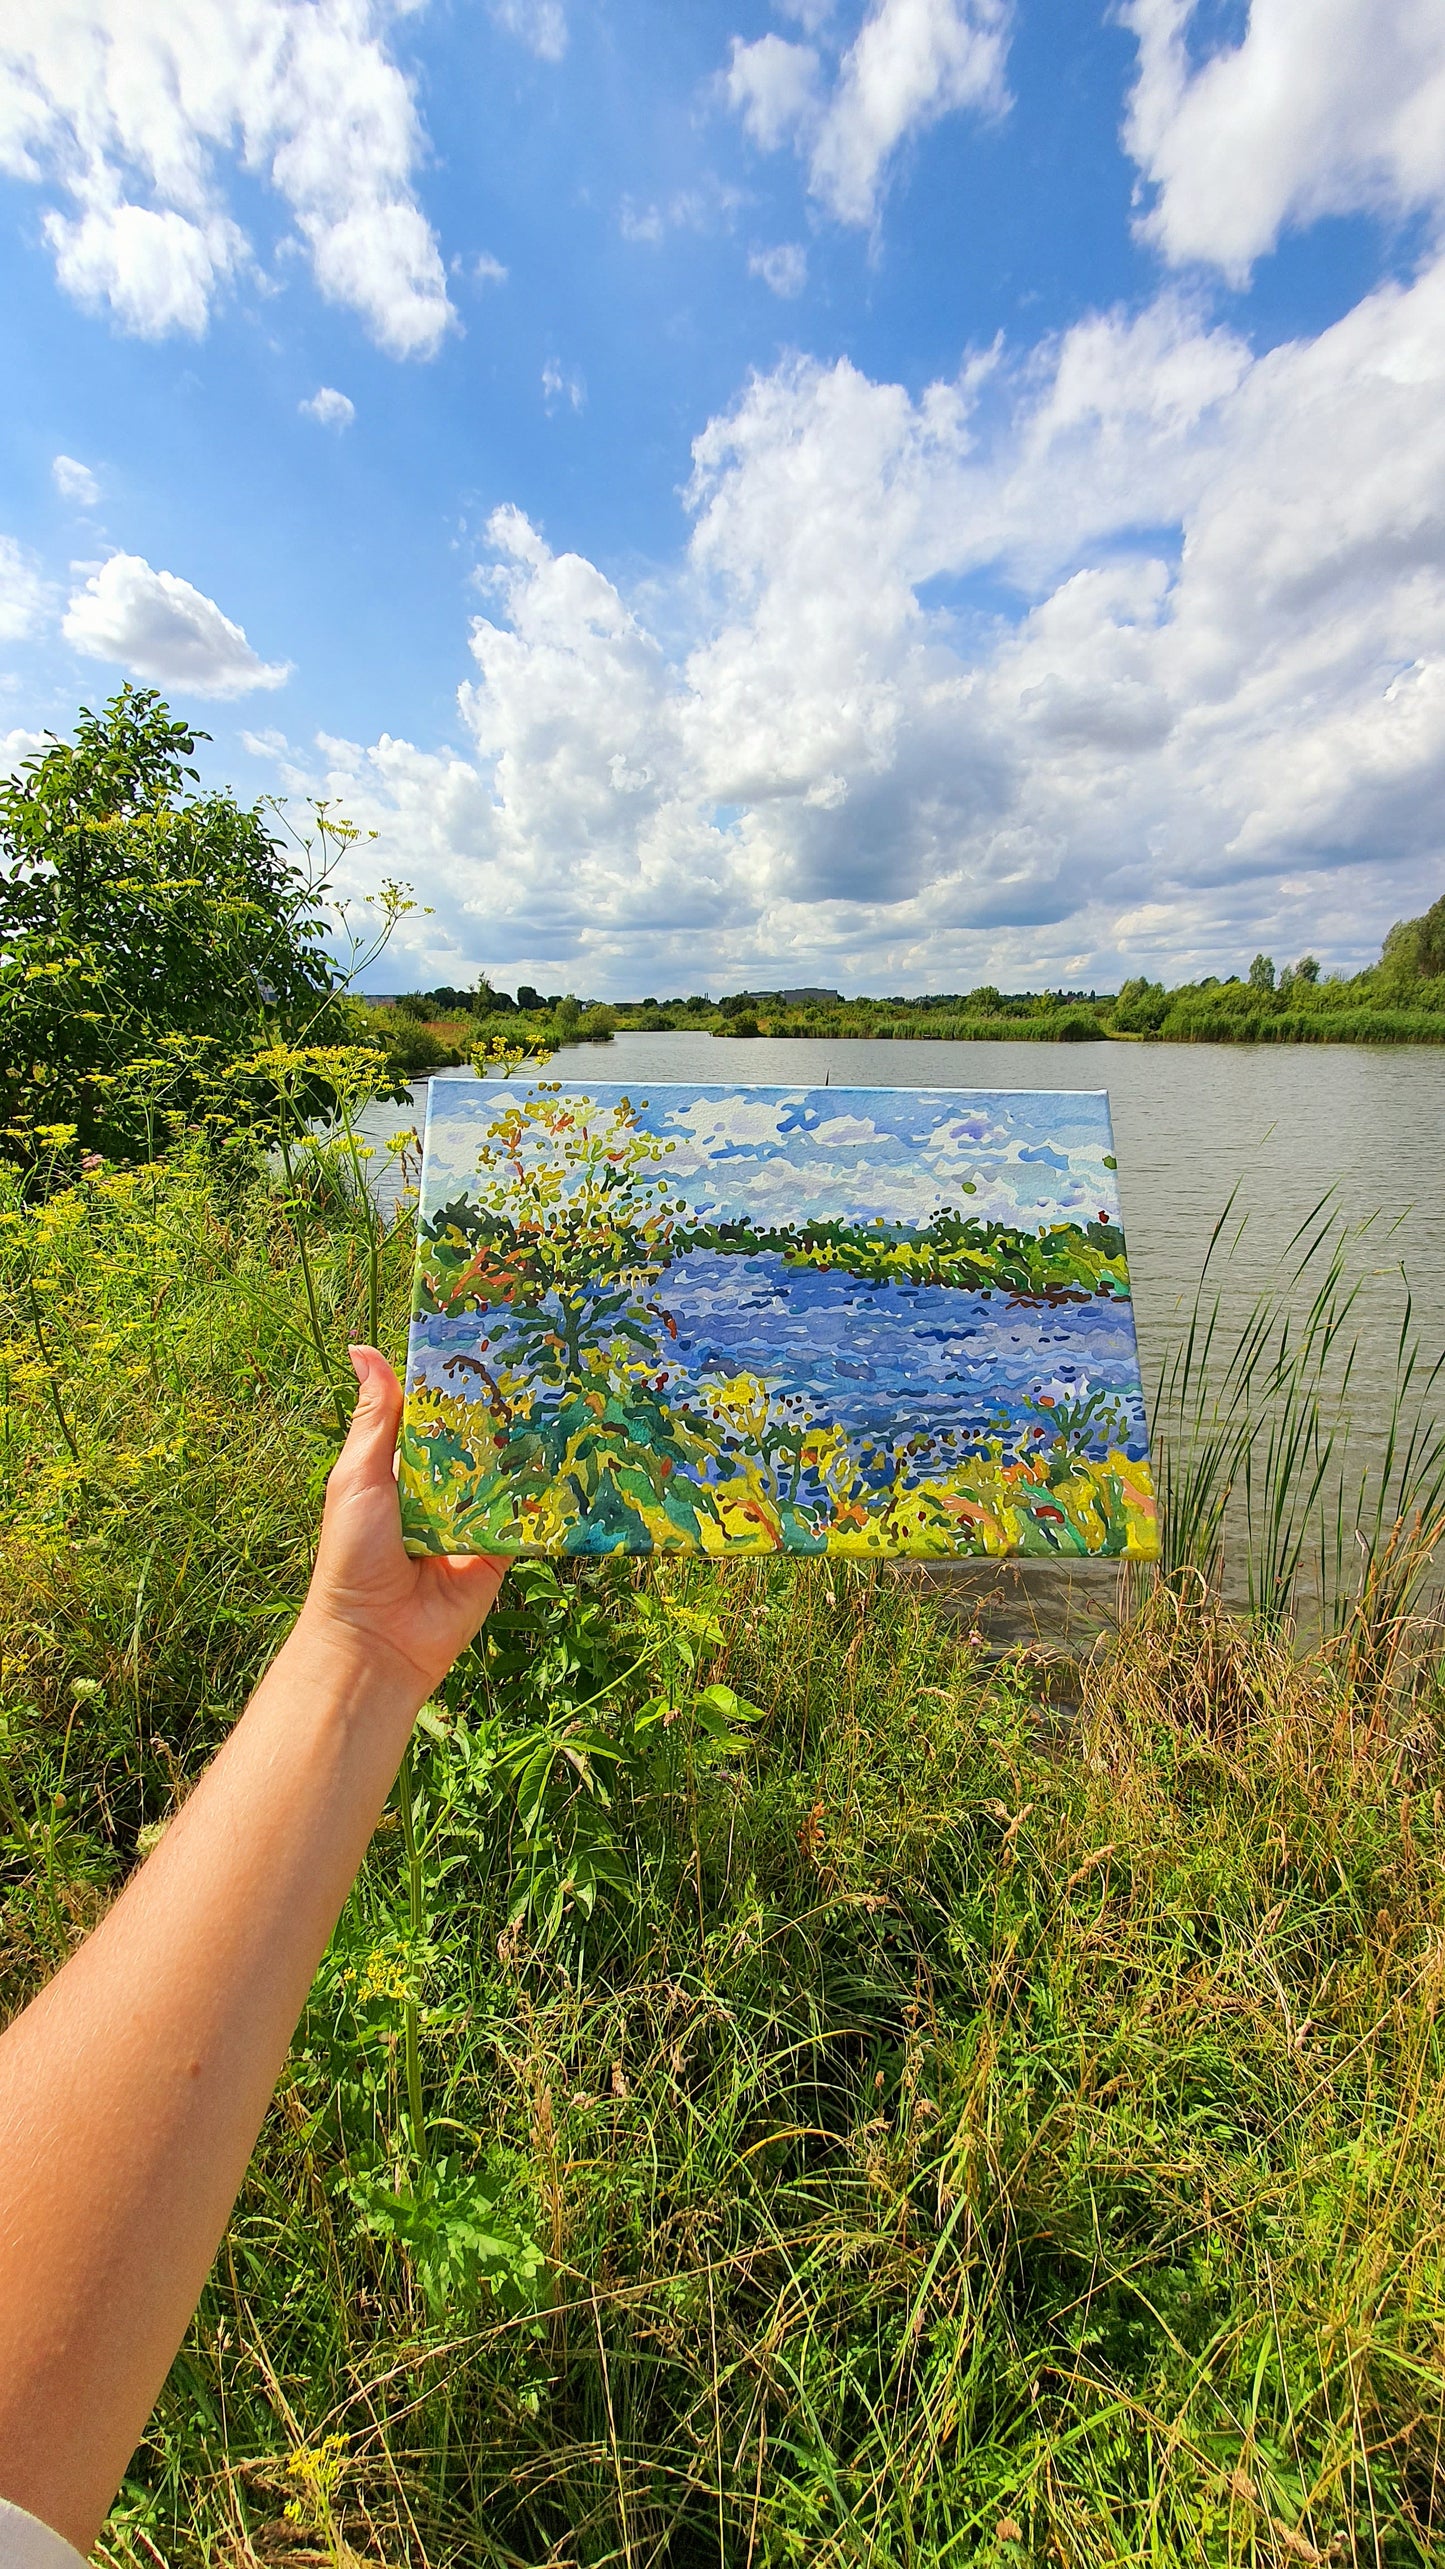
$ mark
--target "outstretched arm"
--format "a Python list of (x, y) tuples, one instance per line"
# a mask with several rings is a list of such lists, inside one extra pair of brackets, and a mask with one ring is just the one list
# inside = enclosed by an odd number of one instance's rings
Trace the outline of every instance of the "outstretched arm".
[(196, 2305), (318, 1963), (395, 1777), (415, 1714), (485, 1618), (506, 1567), (500, 1559), (409, 1559), (402, 1549), (392, 1461), (402, 1398), (394, 1373), (376, 1349), (352, 1351), (361, 1387), (351, 1431), (328, 1485), (316, 1570), (299, 1620), (226, 1744), (98, 1930), (0, 2039), (0, 2492), (88, 2550), (98, 2531)]

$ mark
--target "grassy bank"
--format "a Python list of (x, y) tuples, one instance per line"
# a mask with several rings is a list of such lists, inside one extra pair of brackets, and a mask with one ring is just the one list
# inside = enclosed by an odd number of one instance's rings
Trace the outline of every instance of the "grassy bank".
[[(1152, 1040), (1169, 1043), (1431, 1045), (1445, 1042), (1445, 1007), (1360, 1002), (1348, 985), (1323, 990), (1318, 1006), (1261, 1005), (1246, 985), (1221, 984), (1181, 995), (1158, 1013), (1110, 998), (1062, 1007), (1045, 999), (1022, 1014), (1023, 1003), (991, 1014), (972, 1011), (964, 1004), (931, 1001), (891, 1006), (862, 998), (825, 1009), (792, 1009), (762, 1004), (743, 1021), (721, 1008), (656, 1010), (620, 1003), (600, 1012), (606, 1026), (585, 1037), (562, 1026), (546, 1012), (394, 1024), (387, 1009), (371, 1008), (366, 1023), (404, 1075), (413, 1076), (466, 1063), (479, 1036), (500, 1034), (518, 1043), (544, 1046), (581, 1040), (606, 1044), (614, 1033), (700, 1033), (744, 1039), (1066, 1043)], [(745, 1052), (729, 1070), (748, 1077)]]
[(1312, 955), (1278, 971), (1272, 958), (1259, 953), (1247, 971), (1171, 987), (1136, 975), (1115, 992), (1053, 990), (1004, 992), (985, 984), (965, 993), (849, 998), (825, 989), (739, 992), (715, 1000), (705, 994), (583, 1006), (573, 997), (543, 996), (524, 984), (514, 1000), (483, 979), (469, 996), (477, 1018), (453, 1013), (468, 996), (451, 989), (406, 995), (396, 1012), (371, 1010), (369, 1028), (405, 1071), (417, 1073), (470, 1059), (477, 1026), (536, 1043), (607, 1042), (614, 1032), (697, 1031), (738, 1038), (1073, 1042), (1115, 1039), (1221, 1043), (1431, 1044), (1445, 1042), (1445, 898), (1443, 894), (1425, 914), (1391, 928), (1377, 964), (1353, 975), (1325, 974)]
[[(1304, 1652), (1276, 1624), (1228, 1622), (1193, 1579), (1159, 1591), (1092, 1665), (1066, 1728), (1029, 1656), (992, 1664), (905, 1582), (870, 1567), (809, 1562), (728, 1570), (516, 1572), (498, 1613), (432, 1713), (325, 1962), (205, 2301), (101, 2547), (112, 2563), (677, 2564), (1194, 2563), (1435, 2562), (1445, 2538), (1445, 2058), (1445, 1694), (1435, 1645), (1368, 1616)], [(321, 1162), (287, 1199), (181, 1162), (4, 1212), (3, 2006), (18, 2006), (103, 1908), (232, 1720), (303, 1590), (318, 1490), (337, 1440), (341, 1350), (376, 1302), (396, 1347), (412, 1248), (405, 1222), (381, 1239)]]

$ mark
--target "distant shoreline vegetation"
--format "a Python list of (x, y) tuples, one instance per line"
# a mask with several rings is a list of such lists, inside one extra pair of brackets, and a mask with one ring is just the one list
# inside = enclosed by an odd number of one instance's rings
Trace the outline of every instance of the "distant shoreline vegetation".
[(572, 995), (543, 994), (524, 984), (514, 995), (495, 989), (484, 977), (471, 989), (442, 988), (369, 1003), (370, 1030), (402, 1075), (418, 1076), (474, 1058), (479, 1037), (505, 1031), (518, 1043), (607, 1043), (617, 1032), (704, 1032), (737, 1038), (1067, 1042), (1121, 1040), (1211, 1043), (1445, 1044), (1445, 899), (1444, 895), (1423, 916), (1392, 928), (1377, 964), (1353, 976), (1326, 976), (1312, 955), (1280, 970), (1267, 955), (1256, 955), (1247, 974), (1172, 987), (1135, 976), (1114, 993), (1087, 991), (1004, 992), (987, 985), (962, 993), (877, 998), (810, 989), (584, 1003)]

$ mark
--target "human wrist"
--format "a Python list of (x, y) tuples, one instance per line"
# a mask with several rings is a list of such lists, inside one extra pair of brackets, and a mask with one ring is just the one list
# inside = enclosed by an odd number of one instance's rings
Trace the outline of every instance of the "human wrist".
[(285, 1666), (288, 1676), (337, 1700), (339, 1708), (362, 1710), (375, 1717), (393, 1716), (408, 1727), (431, 1690), (426, 1676), (409, 1656), (383, 1637), (362, 1629), (309, 1596), (273, 1667)]

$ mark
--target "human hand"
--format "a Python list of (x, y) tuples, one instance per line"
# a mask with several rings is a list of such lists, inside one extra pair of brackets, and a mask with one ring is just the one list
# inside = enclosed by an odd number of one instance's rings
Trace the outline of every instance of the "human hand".
[(339, 1643), (371, 1662), (393, 1660), (414, 1678), (415, 1709), (430, 1695), (485, 1619), (507, 1569), (506, 1559), (487, 1556), (408, 1556), (403, 1547), (393, 1459), (402, 1407), (402, 1390), (392, 1367), (377, 1349), (359, 1344), (349, 1350), (361, 1386), (347, 1439), (328, 1480), (316, 1565), (297, 1629), (298, 1635)]

